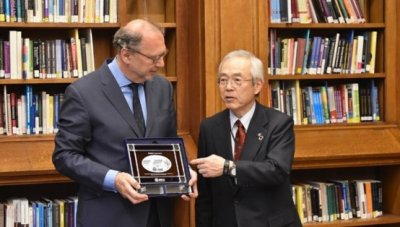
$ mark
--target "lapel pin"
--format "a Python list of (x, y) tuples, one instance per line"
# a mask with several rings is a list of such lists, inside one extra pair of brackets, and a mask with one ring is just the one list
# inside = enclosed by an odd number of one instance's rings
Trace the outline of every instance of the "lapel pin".
[(259, 141), (263, 140), (264, 136), (260, 133), (258, 133), (258, 140), (261, 140)]

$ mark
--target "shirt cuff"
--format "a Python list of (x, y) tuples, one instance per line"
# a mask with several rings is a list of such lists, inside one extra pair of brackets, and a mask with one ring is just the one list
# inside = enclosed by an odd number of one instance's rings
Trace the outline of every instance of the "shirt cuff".
[(109, 170), (106, 175), (104, 179), (103, 185), (103, 189), (107, 191), (111, 191), (117, 193), (117, 191), (115, 187), (115, 179), (118, 172), (119, 171), (113, 170)]

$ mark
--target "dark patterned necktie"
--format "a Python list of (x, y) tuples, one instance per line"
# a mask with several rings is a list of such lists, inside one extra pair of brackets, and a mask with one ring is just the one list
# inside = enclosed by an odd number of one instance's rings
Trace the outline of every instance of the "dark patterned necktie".
[(142, 108), (140, 102), (138, 90), (139, 84), (135, 83), (131, 83), (129, 86), (131, 87), (133, 96), (132, 95), (133, 102), (133, 106), (134, 118), (137, 125), (140, 131), (140, 136), (144, 137), (145, 133), (145, 122), (144, 120)]
[(236, 127), (237, 125), (237, 130), (235, 138), (234, 158), (234, 160), (239, 160), (243, 147), (245, 140), (246, 135), (244, 126), (242, 124), (238, 119), (235, 123)]

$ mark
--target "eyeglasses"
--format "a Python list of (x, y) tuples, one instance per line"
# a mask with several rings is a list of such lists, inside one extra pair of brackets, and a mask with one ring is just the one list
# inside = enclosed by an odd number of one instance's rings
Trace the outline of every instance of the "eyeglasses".
[(229, 78), (222, 77), (218, 79), (217, 83), (218, 83), (220, 87), (224, 87), (227, 86), (230, 81), (232, 82), (232, 86), (239, 87), (244, 83), (242, 82), (249, 81), (253, 81), (253, 79), (244, 79), (240, 77), (236, 77), (229, 79), (231, 78)]
[(164, 58), (168, 53), (168, 50), (167, 50), (163, 53), (161, 55), (155, 56), (149, 56), (145, 54), (142, 53), (142, 52), (135, 50), (131, 50), (132, 52), (137, 53), (142, 56), (143, 56), (152, 61), (153, 64), (155, 64), (160, 60)]

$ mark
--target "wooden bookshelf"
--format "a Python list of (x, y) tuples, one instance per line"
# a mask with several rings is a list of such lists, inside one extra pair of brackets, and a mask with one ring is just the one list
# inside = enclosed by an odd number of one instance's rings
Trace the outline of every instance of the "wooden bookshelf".
[(268, 106), (270, 92), (268, 84), (274, 81), (300, 80), (306, 83), (324, 80), (335, 81), (350, 81), (374, 79), (379, 81), (381, 116), (381, 121), (372, 123), (309, 125), (295, 126), (296, 146), (292, 177), (294, 183), (300, 180), (333, 179), (339, 171), (343, 179), (360, 176), (382, 180), (383, 189), (384, 216), (374, 219), (355, 219), (347, 221), (338, 221), (318, 223), (307, 223), (303, 226), (378, 226), (383, 225), (398, 226), (400, 222), (400, 189), (398, 181), (400, 174), (400, 114), (398, 101), (400, 97), (400, 68), (398, 62), (400, 54), (400, 42), (397, 38), (400, 34), (400, 4), (394, 0), (365, 0), (367, 19), (367, 24), (275, 24), (270, 23), (269, 7), (270, 1), (263, 0), (245, 1), (220, 1), (216, 0), (206, 1), (196, 0), (188, 4), (192, 20), (188, 28), (191, 35), (190, 44), (194, 57), (189, 69), (193, 80), (189, 82), (191, 100), (202, 103), (197, 107), (198, 114), (192, 114), (192, 134), (197, 135), (200, 122), (202, 118), (215, 114), (225, 108), (220, 99), (218, 88), (216, 84), (218, 64), (224, 55), (234, 49), (244, 49), (254, 52), (264, 63), (266, 73), (269, 62), (268, 58), (269, 52), (269, 32), (273, 29), (289, 34), (294, 33), (307, 29), (323, 34), (331, 31), (362, 30), (377, 30), (379, 34), (377, 54), (376, 73), (370, 74), (336, 74), (312, 75), (266, 75), (266, 85), (258, 100)]
[[(15, 30), (22, 31), (22, 37), (28, 37), (44, 39), (69, 38), (69, 32), (74, 29), (92, 29), (95, 56), (95, 64), (96, 68), (100, 67), (106, 59), (115, 55), (112, 43), (113, 36), (116, 31), (132, 19), (141, 18), (147, 18), (159, 24), (165, 31), (166, 44), (169, 52), (165, 59), (165, 68), (159, 73), (172, 82), (175, 90), (176, 105), (178, 116), (178, 135), (184, 138), (187, 152), (189, 157), (193, 159), (196, 152), (196, 146), (189, 130), (189, 99), (187, 95), (188, 71), (188, 53), (187, 41), (188, 37), (186, 23), (188, 16), (185, 11), (185, 0), (154, 0), (149, 1), (135, 0), (118, 0), (118, 23), (54, 23), (0, 22), (0, 38), (8, 41), (8, 30)], [(13, 196), (40, 197), (56, 190), (62, 190), (64, 195), (72, 194), (77, 192), (72, 181), (56, 172), (52, 163), (51, 158), (54, 147), (54, 135), (14, 135), (10, 136), (0, 135), (0, 189), (1, 199), (5, 199), (7, 195)], [(47, 89), (64, 91), (65, 87), (77, 79), (0, 79), (0, 86), (6, 85), (22, 92), (26, 84)], [(176, 205), (177, 209), (174, 226), (193, 226), (193, 220), (190, 215), (193, 211), (193, 203), (187, 203), (177, 199)]]

